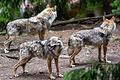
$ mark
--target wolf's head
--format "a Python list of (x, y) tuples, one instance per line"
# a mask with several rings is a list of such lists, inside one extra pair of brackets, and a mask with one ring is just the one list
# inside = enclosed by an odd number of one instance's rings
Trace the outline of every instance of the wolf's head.
[(105, 30), (110, 33), (114, 32), (116, 28), (116, 23), (113, 21), (115, 21), (115, 17), (114, 16), (110, 19), (105, 19), (105, 17), (103, 17), (103, 21), (101, 25), (100, 24), (101, 29), (102, 27), (104, 31)]
[(39, 14), (37, 16), (38, 18), (42, 18), (47, 20), (50, 24), (51, 26), (53, 22), (56, 18), (57, 16), (56, 6), (52, 7), (51, 8), (48, 4), (45, 9)]
[(64, 48), (63, 43), (61, 39), (61, 38), (54, 36), (53, 36), (49, 38), (47, 44), (47, 45), (49, 48), (54, 54), (54, 55), (58, 56), (62, 53), (61, 52), (63, 49)]
[(51, 46), (61, 46), (61, 48), (64, 48), (63, 43), (61, 39), (61, 38), (54, 36), (53, 36), (48, 39), (50, 47)]

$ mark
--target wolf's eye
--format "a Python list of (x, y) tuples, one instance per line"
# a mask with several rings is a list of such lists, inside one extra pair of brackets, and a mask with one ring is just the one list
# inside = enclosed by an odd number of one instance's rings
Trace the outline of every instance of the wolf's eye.
[(61, 42), (57, 42), (58, 45), (61, 45)]
[(49, 17), (48, 20), (52, 18), (50, 17)]
[(106, 26), (109, 26), (109, 24), (106, 24)]

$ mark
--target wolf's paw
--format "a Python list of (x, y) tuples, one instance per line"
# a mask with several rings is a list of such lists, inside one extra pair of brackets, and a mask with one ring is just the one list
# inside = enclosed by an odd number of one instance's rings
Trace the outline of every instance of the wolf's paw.
[(6, 53), (8, 53), (10, 52), (6, 49), (4, 49), (5, 54)]
[(19, 77), (19, 75), (17, 74), (14, 75), (9, 78), (12, 79)]
[(20, 76), (17, 74), (14, 75), (15, 78)]
[(68, 67), (73, 68), (77, 65), (74, 64), (69, 64)]
[(71, 67), (73, 68), (77, 65), (72, 64)]
[(63, 75), (62, 74), (58, 74), (58, 77), (63, 78)]
[(104, 63), (104, 60), (99, 60), (100, 63)]
[(22, 73), (24, 74), (28, 74), (28, 71), (26, 70)]
[(113, 63), (110, 61), (106, 60), (106, 63)]
[(51, 73), (50, 78), (51, 80), (55, 80), (55, 78)]

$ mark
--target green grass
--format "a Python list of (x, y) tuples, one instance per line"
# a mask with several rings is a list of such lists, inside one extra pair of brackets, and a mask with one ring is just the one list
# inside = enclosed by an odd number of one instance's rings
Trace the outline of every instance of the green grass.
[(67, 72), (64, 74), (64, 78), (62, 79), (67, 80), (120, 80), (120, 75), (119, 77), (120, 73), (120, 62), (116, 64), (102, 64), (95, 62), (97, 63), (93, 62), (95, 63), (92, 63), (91, 67), (79, 69), (70, 71), (71, 72)]

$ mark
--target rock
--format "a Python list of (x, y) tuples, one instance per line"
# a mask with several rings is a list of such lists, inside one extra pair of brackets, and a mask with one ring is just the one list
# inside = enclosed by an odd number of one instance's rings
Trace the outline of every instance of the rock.
[(2, 63), (1, 65), (0, 63), (0, 68), (3, 67)]

